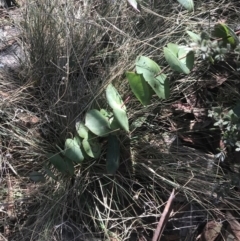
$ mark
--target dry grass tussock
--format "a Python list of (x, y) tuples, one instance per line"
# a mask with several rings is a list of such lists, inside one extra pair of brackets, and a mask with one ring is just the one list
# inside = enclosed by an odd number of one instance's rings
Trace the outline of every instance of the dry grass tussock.
[[(3, 199), (0, 225), (3, 238), (20, 241), (31, 240), (130, 240), (151, 239), (164, 206), (173, 188), (177, 190), (173, 213), (167, 226), (162, 240), (179, 240), (188, 236), (192, 238), (197, 235), (197, 226), (207, 220), (217, 220), (225, 218), (221, 210), (230, 209), (238, 212), (239, 200), (239, 188), (234, 176), (224, 170), (214, 158), (216, 132), (212, 133), (203, 127), (196, 128), (197, 124), (196, 119), (205, 118), (210, 99), (205, 92), (216, 79), (224, 74), (223, 70), (203, 64), (199, 61), (196, 68), (189, 76), (171, 75), (172, 90), (170, 98), (166, 101), (154, 99), (148, 108), (143, 108), (131, 94), (124, 74), (126, 70), (133, 70), (136, 56), (143, 55), (153, 58), (160, 66), (166, 66), (162, 49), (167, 43), (186, 43), (186, 30), (196, 31), (207, 30), (220, 19), (225, 18), (231, 25), (239, 20), (240, 7), (238, 3), (222, 1), (197, 1), (195, 13), (189, 13), (180, 7), (177, 1), (160, 1), (153, 7), (150, 1), (143, 1), (141, 14), (136, 13), (125, 1), (84, 0), (82, 1), (28, 0), (22, 8), (22, 20), (19, 24), (22, 31), (21, 44), (27, 56), (17, 78), (3, 73), (0, 87), (1, 103), (1, 176)], [(88, 109), (94, 107), (107, 107), (104, 92), (106, 86), (110, 82), (114, 83), (124, 99), (130, 96), (130, 101), (127, 105), (132, 134), (120, 136), (121, 144), (121, 164), (118, 173), (113, 177), (106, 174), (105, 165), (105, 145), (100, 160), (85, 161), (81, 166), (76, 166), (76, 175), (71, 179), (62, 176), (50, 166), (44, 154), (58, 151), (56, 145), (63, 147), (64, 140), (73, 133), (76, 120), (81, 120)], [(236, 76), (227, 74), (229, 80), (211, 93), (211, 104), (217, 103), (226, 106), (239, 98), (239, 92), (235, 89)], [(31, 171), (39, 171), (46, 174), (48, 169), (57, 177), (57, 181), (47, 175), (44, 181), (35, 185), (29, 178)], [(184, 112), (182, 103), (198, 99), (201, 94), (201, 104), (194, 106), (194, 114)], [(139, 127), (134, 127), (139, 117), (144, 117), (146, 121)], [(236, 164), (233, 169), (238, 172)]]

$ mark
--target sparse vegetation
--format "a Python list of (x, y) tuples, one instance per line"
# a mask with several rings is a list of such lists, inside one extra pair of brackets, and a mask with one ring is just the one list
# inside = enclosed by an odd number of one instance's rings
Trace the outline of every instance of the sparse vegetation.
[[(0, 231), (2, 240), (122, 240), (151, 240), (173, 188), (177, 193), (173, 200), (171, 212), (160, 240), (227, 240), (240, 235), (234, 224), (238, 226), (239, 213), (240, 169), (238, 158), (239, 150), (239, 50), (238, 32), (232, 24), (239, 21), (240, 4), (236, 1), (224, 2), (198, 1), (192, 13), (193, 1), (147, 1), (85, 1), (68, 1), (64, 2), (46, 0), (34, 1), (30, 0), (20, 6), (22, 17), (13, 23), (21, 29), (20, 43), (25, 53), (25, 59), (14, 73), (2, 71), (0, 88), (1, 102), (1, 175), (2, 191)], [(216, 230), (215, 237), (209, 238), (209, 225)], [(227, 15), (226, 22), (221, 20)]]

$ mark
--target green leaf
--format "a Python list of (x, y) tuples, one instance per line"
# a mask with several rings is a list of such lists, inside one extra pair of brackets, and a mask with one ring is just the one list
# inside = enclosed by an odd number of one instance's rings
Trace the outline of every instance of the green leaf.
[(83, 124), (85, 123), (83, 123), (79, 121), (79, 122), (76, 123), (76, 129), (78, 134), (81, 138), (86, 139), (88, 138), (88, 130), (89, 132), (88, 128)]
[(102, 115), (108, 119), (112, 117), (113, 115), (113, 113), (106, 111), (108, 110), (102, 109), (101, 108), (100, 112)]
[(130, 85), (132, 91), (139, 101), (145, 106), (150, 104), (150, 102), (152, 95), (151, 89), (148, 83), (144, 79), (142, 74), (137, 74), (133, 72), (126, 72), (126, 75)]
[[(184, 60), (183, 59), (179, 60), (177, 55), (176, 54), (175, 50), (173, 50), (170, 48), (164, 47), (164, 55), (166, 60), (170, 66), (173, 70), (178, 72), (181, 73), (189, 74), (190, 73), (190, 69), (184, 64)], [(169, 47), (169, 44), (168, 45)]]
[[(109, 119), (111, 129), (113, 130), (111, 131), (116, 131), (121, 129), (121, 127), (119, 123), (115, 117), (114, 116)], [(111, 133), (114, 134), (114, 132)]]
[(237, 102), (233, 109), (233, 111), (238, 118), (240, 118), (240, 102)]
[(66, 163), (67, 169), (67, 174), (71, 176), (75, 175), (74, 174), (74, 165), (72, 161), (73, 160), (71, 160), (67, 157), (64, 158), (64, 159)]
[(183, 48), (179, 48), (178, 57), (178, 58), (189, 70), (193, 70), (192, 69), (194, 65), (194, 52), (192, 51), (187, 50), (184, 46)]
[[(129, 124), (126, 112), (125, 110), (117, 108), (116, 108), (112, 110), (114, 111), (113, 112), (114, 116), (122, 128), (127, 132), (129, 132)], [(114, 127), (113, 124), (112, 127)]]
[(80, 147), (76, 138), (72, 139), (68, 138), (70, 139), (66, 139), (65, 144), (65, 150), (64, 155), (72, 161), (77, 163), (81, 163), (84, 159), (83, 155), (81, 151)]
[(50, 177), (55, 180), (57, 180), (57, 178), (51, 170), (46, 166), (44, 168), (45, 173)]
[(75, 140), (78, 145), (81, 146), (81, 139), (78, 135), (74, 137)]
[(59, 171), (64, 174), (66, 174), (67, 169), (67, 165), (63, 158), (58, 154), (49, 153), (48, 155), (47, 153), (47, 158), (48, 156), (49, 160), (54, 167)]
[(88, 139), (90, 140), (84, 139), (82, 142), (82, 143), (84, 150), (88, 156), (89, 156), (93, 158), (97, 158), (99, 157), (101, 152), (101, 148), (99, 142), (98, 143), (97, 139)]
[[(107, 118), (108, 122), (110, 123), (110, 127), (112, 131), (117, 131), (115, 130), (121, 129), (121, 127), (119, 123), (116, 118), (115, 118), (113, 113), (111, 112), (106, 111), (105, 109), (101, 109), (100, 111), (103, 115), (103, 116)], [(113, 132), (110, 133), (113, 134)]]
[(179, 3), (185, 8), (189, 11), (192, 11), (194, 9), (194, 5), (193, 0), (178, 0)]
[(144, 73), (141, 73), (145, 70), (148, 70), (153, 75), (154, 75), (158, 74), (161, 70), (158, 64), (154, 61), (147, 57), (143, 56), (139, 56), (136, 61), (136, 65), (137, 73), (139, 74), (143, 74), (144, 78), (146, 79), (144, 75)]
[(29, 175), (30, 179), (35, 182), (40, 182), (45, 180), (44, 175), (41, 173), (36, 171), (32, 171)]
[(108, 144), (107, 151), (106, 164), (107, 172), (110, 174), (115, 174), (117, 170), (119, 167), (120, 149), (120, 143), (117, 137), (118, 136), (110, 135), (108, 137)]
[(113, 110), (114, 117), (116, 118), (120, 125), (125, 131), (129, 132), (129, 125), (127, 116), (126, 111), (126, 107), (120, 95), (116, 89), (112, 84), (109, 84), (106, 89), (106, 95), (108, 103), (111, 107)]
[(130, 5), (136, 10), (139, 12), (141, 11), (141, 8), (139, 4), (136, 0), (127, 0)]
[(85, 123), (86, 127), (93, 133), (98, 136), (99, 136), (103, 137), (108, 135), (111, 132), (110, 125), (106, 118), (98, 110), (94, 109), (91, 110), (86, 113)]
[(137, 58), (136, 63), (136, 71), (138, 74), (142, 74), (144, 78), (158, 96), (160, 98), (166, 99), (169, 97), (170, 91), (169, 80), (168, 80), (166, 75), (162, 73), (160, 68), (154, 61), (149, 58), (144, 56), (141, 56)]
[(175, 56), (177, 56), (179, 51), (179, 46), (176, 44), (172, 43), (168, 43), (167, 46), (172, 52)]
[(106, 89), (106, 95), (108, 103), (112, 109), (119, 108), (125, 110), (126, 110), (126, 107), (120, 95), (116, 89), (112, 84), (109, 84)]
[(187, 31), (187, 33), (194, 42), (199, 43), (201, 42), (201, 36), (194, 33), (195, 32)]
[(229, 43), (234, 49), (239, 43), (239, 40), (237, 36), (234, 31), (225, 24), (224, 23), (220, 23), (214, 26), (213, 36), (217, 38), (221, 38), (225, 46), (226, 45)]

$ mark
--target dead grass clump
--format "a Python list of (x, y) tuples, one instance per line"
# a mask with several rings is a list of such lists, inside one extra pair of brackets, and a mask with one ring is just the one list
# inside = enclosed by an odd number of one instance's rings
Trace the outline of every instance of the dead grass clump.
[(37, 131), (41, 122), (40, 118), (34, 111), (35, 106), (33, 104), (34, 97), (27, 92), (28, 86), (21, 86), (18, 84), (17, 76), (1, 68), (0, 73), (1, 84), (0, 82), (0, 96), (1, 100), (0, 105), (1, 112), (0, 125), (1, 140), (0, 167), (1, 199), (1, 213), (0, 223), (1, 235), (2, 240), (7, 240), (14, 232), (18, 232), (23, 224), (24, 224), (28, 215), (28, 206), (34, 201), (38, 185), (34, 185), (29, 179), (29, 174), (33, 171), (41, 171), (44, 164), (43, 151), (50, 144), (44, 145), (46, 144)]

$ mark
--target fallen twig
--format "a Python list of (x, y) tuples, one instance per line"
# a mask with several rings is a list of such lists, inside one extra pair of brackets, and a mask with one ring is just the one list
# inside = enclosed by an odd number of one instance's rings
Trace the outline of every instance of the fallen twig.
[(172, 210), (172, 204), (173, 200), (175, 197), (174, 192), (175, 194), (175, 189), (173, 189), (173, 190), (164, 209), (164, 210), (159, 221), (156, 229), (153, 236), (152, 241), (159, 241), (161, 237), (165, 226), (167, 222), (169, 217)]

